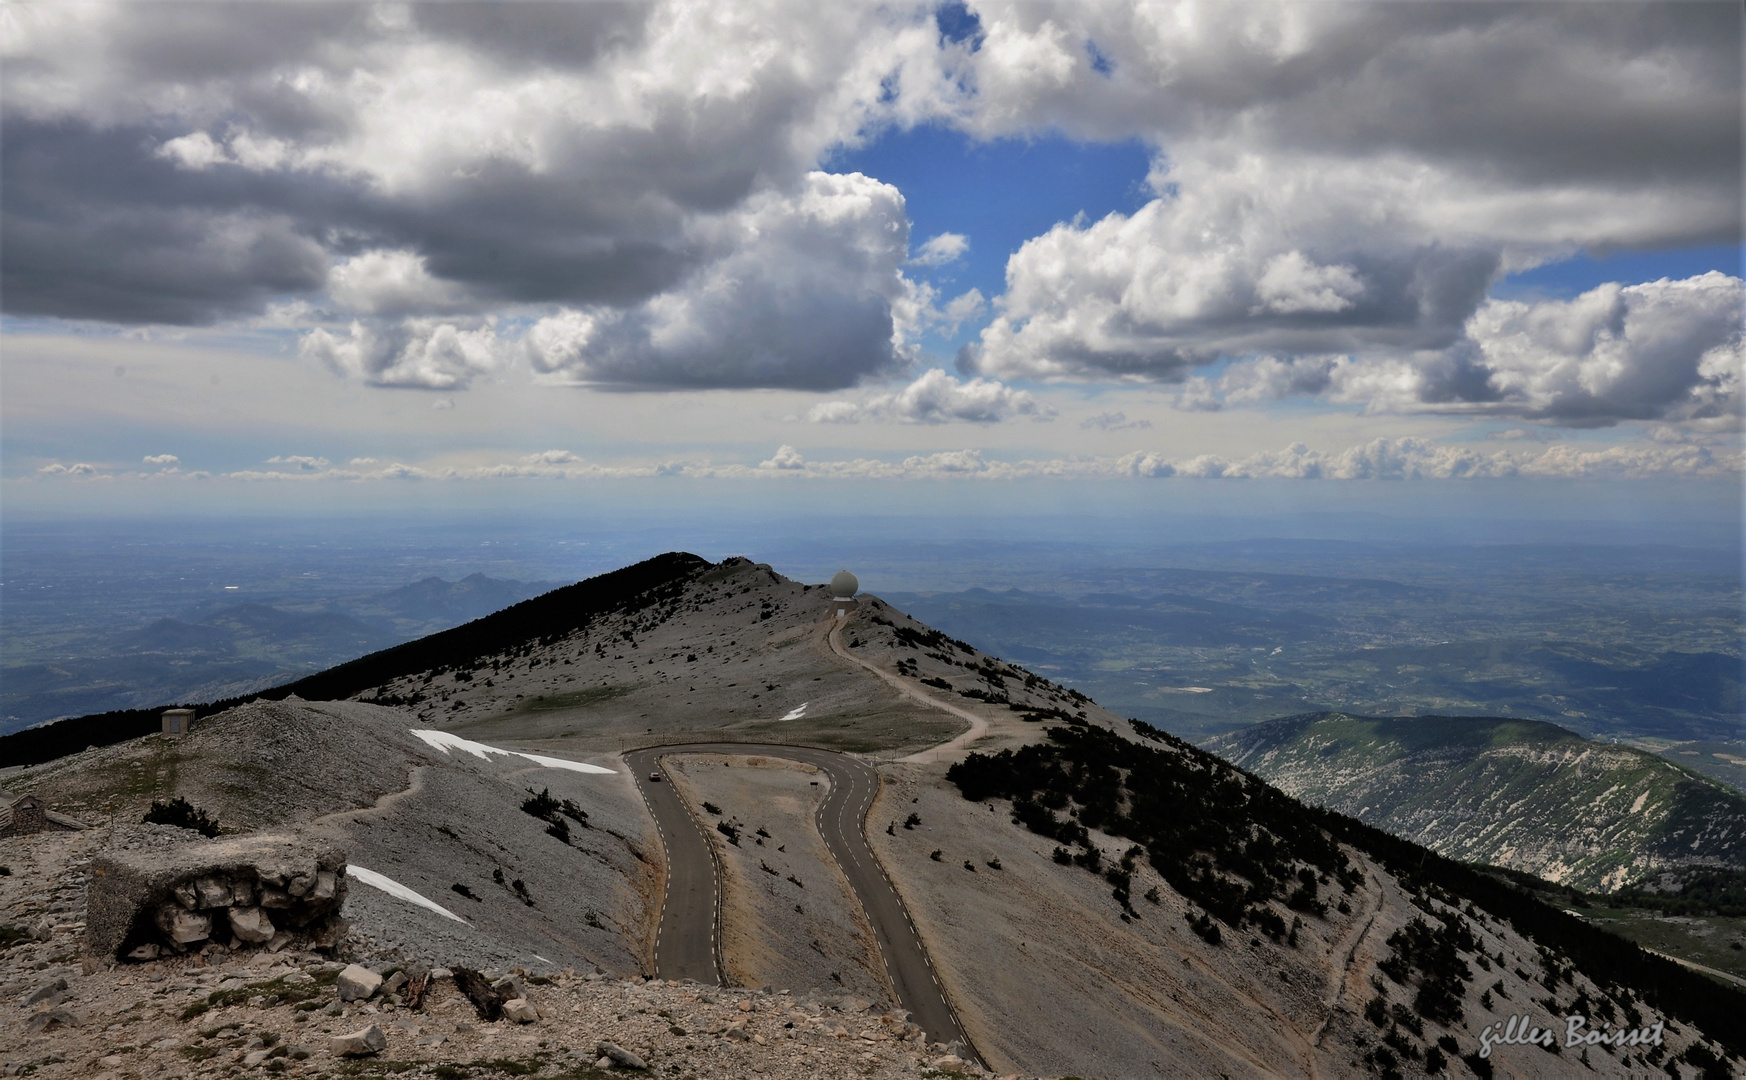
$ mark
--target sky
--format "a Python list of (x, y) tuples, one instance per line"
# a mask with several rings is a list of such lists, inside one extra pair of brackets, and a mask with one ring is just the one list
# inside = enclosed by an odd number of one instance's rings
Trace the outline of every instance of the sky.
[(766, 3), (6, 4), (0, 14), (0, 513), (14, 521), (52, 514), (286, 512), (696, 505), (958, 513), (1219, 511), (1740, 521), (1742, 458), (1742, 15), (1739, 3), (1095, 3), (822, 5)]

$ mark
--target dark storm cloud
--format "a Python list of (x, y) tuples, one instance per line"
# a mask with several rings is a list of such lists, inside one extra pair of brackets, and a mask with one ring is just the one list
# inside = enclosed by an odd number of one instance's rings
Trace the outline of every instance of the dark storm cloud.
[(608, 49), (633, 47), (641, 42), (645, 25), (657, 8), (644, 2), (544, 2), (533, 0), (509, 8), (498, 2), (427, 3), (412, 6), (411, 16), (418, 26), (437, 37), (478, 50), (508, 65), (538, 64), (558, 68), (586, 66)]
[(1730, 3), (1650, 4), (1531, 3), (1527, 4), (1387, 5), (1366, 9), (1369, 32), (1356, 32), (1336, 62), (1310, 74), (1301, 93), (1283, 96), (1271, 130), (1281, 142), (1325, 151), (1372, 152), (1405, 151), (1485, 176), (1537, 183), (1562, 181), (1630, 186), (1697, 181), (1738, 188), (1740, 176), (1741, 7)]
[(255, 311), (274, 296), (319, 290), (325, 281), (329, 258), (310, 231), (311, 210), (332, 210), (337, 201), (308, 186), (252, 175), (241, 186), (222, 176), (185, 175), (151, 153), (158, 139), (140, 127), (100, 131), (80, 122), (40, 123), (12, 119), (5, 127), (0, 262), (6, 312), (135, 323), (199, 324), (242, 311)]
[(271, 297), (319, 291), (332, 259), (378, 248), (421, 250), (436, 275), (474, 287), (482, 298), (515, 302), (629, 303), (674, 283), (691, 256), (678, 232), (680, 212), (656, 193), (607, 189), (621, 198), (592, 200), (506, 165), (413, 203), (384, 198), (356, 181), (313, 173), (259, 172), (228, 164), (187, 171), (156, 152), (169, 135), (161, 129), (126, 127), (101, 130), (79, 122), (8, 122), (3, 163), (5, 245), (0, 251), (8, 313), (127, 322), (201, 324), (258, 311)]
[[(1472, 172), (1479, 182), (1688, 183), (1696, 179), (1737, 187), (1741, 173), (1742, 5), (1726, 2), (1615, 4), (1534, 0), (1529, 3), (1441, 4), (1384, 3), (1232, 5), (1034, 3), (985, 11), (982, 22), (998, 32), (970, 63), (980, 88), (994, 103), (972, 119), (989, 132), (1053, 122), (1075, 132), (1114, 138), (1152, 131), (1169, 153), (1171, 139), (1228, 134), (1247, 143), (1350, 156), (1399, 153)], [(1009, 85), (1009, 72), (1026, 52), (1036, 72), (1035, 52), (1058, 49), (1069, 67)], [(1112, 75), (1099, 72), (1087, 52), (1068, 54), (1078, 41), (1092, 42), (1115, 63)]]

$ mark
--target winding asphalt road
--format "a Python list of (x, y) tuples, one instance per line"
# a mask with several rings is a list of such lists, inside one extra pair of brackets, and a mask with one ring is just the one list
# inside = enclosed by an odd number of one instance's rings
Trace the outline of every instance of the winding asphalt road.
[(706, 827), (670, 782), (650, 782), (649, 773), (664, 769), (662, 759), (668, 755), (698, 753), (780, 757), (818, 766), (832, 783), (814, 819), (821, 836), (847, 878), (870, 921), (899, 1002), (933, 1042), (970, 1044), (938, 981), (908, 913), (872, 853), (862, 828), (881, 781), (867, 762), (834, 751), (798, 746), (740, 743), (686, 743), (631, 751), (625, 756), (659, 828), (668, 859), (668, 877), (655, 953), (656, 976), (669, 979), (689, 978), (708, 983), (722, 983), (720, 866), (718, 854), (704, 832)]

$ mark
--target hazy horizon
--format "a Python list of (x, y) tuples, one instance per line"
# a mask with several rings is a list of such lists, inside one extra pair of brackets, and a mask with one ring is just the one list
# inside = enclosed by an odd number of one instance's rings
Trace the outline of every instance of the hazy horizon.
[[(1582, 660), (1640, 674), (1684, 651), (1737, 658), (1739, 613), (1710, 610), (1740, 582), (1746, 388), (1741, 190), (1742, 13), (1739, 4), (903, 4), (839, 10), (773, 0), (763, 5), (111, 4), (9, 7), (1, 19), (0, 628), (51, 710), (55, 635), (83, 626), (75, 685), (94, 693), (103, 657), (132, 656), (131, 677), (182, 687), (139, 641), (98, 631), (144, 618), (179, 619), (218, 688), (303, 670), (391, 632), (360, 610), (261, 614), (262, 626), (212, 626), (201, 588), (314, 610), (427, 576), (572, 581), (672, 549), (747, 556), (817, 581), (850, 564), (871, 591), (1056, 590), (1081, 569), (1086, 593), (1118, 592), (1131, 568), (1382, 577), (1408, 588), (1391, 608), (1348, 598), (1335, 621), (1352, 649), (1367, 618), (1407, 643), (1413, 619), (1490, 640), (1527, 621), (1577, 644), (1651, 610), (1654, 641)], [(1271, 626), (1205, 578), (1196, 604), (1231, 604)], [(1459, 616), (1463, 582), (1499, 605)], [(1303, 697), (1232, 698), (1231, 715)], [(1345, 695), (1306, 665), (1293, 678)], [(53, 598), (78, 581), (77, 611)]]

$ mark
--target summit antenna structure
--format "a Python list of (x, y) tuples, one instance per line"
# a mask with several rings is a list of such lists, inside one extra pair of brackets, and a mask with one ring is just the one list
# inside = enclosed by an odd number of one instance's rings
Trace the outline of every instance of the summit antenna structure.
[(853, 574), (845, 569), (835, 574), (828, 585), (831, 594), (834, 613), (837, 619), (846, 618), (848, 614), (859, 607), (855, 598), (859, 588), (858, 578)]

